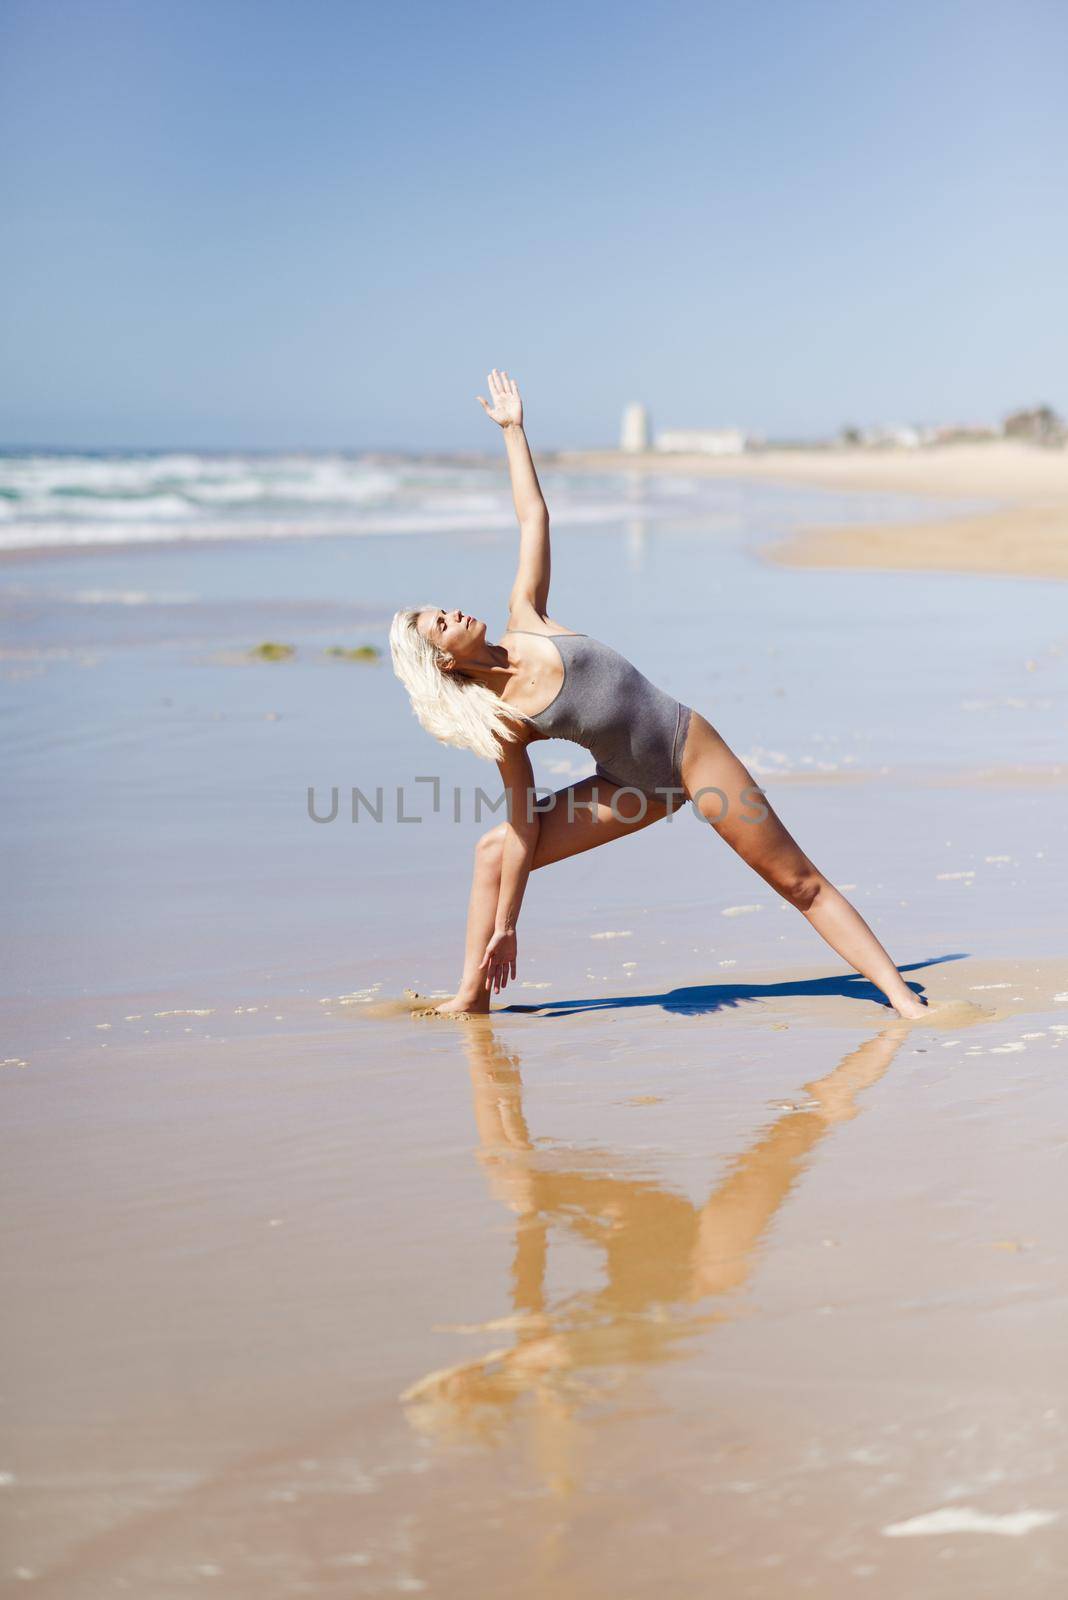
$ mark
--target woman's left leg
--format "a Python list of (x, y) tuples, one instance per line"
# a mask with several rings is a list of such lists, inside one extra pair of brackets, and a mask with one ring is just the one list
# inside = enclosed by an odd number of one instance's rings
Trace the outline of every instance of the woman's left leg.
[[(531, 872), (637, 832), (670, 814), (665, 803), (647, 796), (644, 809), (641, 798), (604, 779), (591, 775), (561, 789), (538, 806), (539, 835), (531, 868)], [(468, 910), (463, 973), (457, 994), (434, 1008), (441, 1015), (490, 1010), (490, 997), (481, 963), (495, 925), (506, 824), (500, 823), (481, 836), (476, 845), (474, 868)]]
[[(720, 836), (773, 888), (800, 911), (837, 954), (878, 987), (899, 1015), (913, 1020), (924, 1015), (926, 1008), (902, 978), (894, 962), (860, 914), (811, 862), (758, 790), (760, 786), (714, 728), (694, 710), (681, 763), (681, 776), (689, 800), (695, 797), (698, 808)], [(755, 821), (763, 809), (767, 815)]]

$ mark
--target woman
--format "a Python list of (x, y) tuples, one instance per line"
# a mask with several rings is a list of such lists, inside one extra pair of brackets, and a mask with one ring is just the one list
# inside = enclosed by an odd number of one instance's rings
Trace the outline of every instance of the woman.
[[(523, 403), (515, 380), (494, 368), (488, 379), (491, 399), (478, 401), (504, 434), (521, 537), (518, 569), (510, 597), (508, 627), (499, 643), (488, 642), (484, 621), (430, 604), (397, 612), (389, 635), (394, 669), (408, 690), (416, 717), (438, 739), (496, 761), (506, 790), (508, 820), (490, 829), (478, 842), (468, 916), (464, 968), (457, 994), (434, 1009), (442, 1015), (489, 1011), (491, 997), (516, 976), (518, 915), (530, 872), (651, 825), (689, 799), (723, 839), (773, 888), (800, 911), (837, 954), (879, 988), (900, 1016), (913, 1020), (925, 1014), (925, 1005), (905, 983), (892, 960), (858, 912), (805, 855), (766, 801), (751, 774), (701, 714), (664, 693), (608, 645), (563, 627), (548, 615), (550, 560), (549, 518), (523, 428)], [(537, 803), (528, 745), (551, 736), (584, 744), (597, 758), (596, 773)]]

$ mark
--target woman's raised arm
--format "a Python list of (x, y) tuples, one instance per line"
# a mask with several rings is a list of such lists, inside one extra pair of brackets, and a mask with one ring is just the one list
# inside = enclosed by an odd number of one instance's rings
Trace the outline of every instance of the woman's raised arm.
[(494, 369), (487, 378), (492, 404), (479, 395), (479, 401), (487, 415), (501, 427), (505, 438), (515, 510), (520, 528), (520, 547), (517, 571), (511, 594), (511, 606), (527, 600), (541, 616), (547, 612), (550, 577), (549, 515), (540, 487), (523, 427), (523, 408), (518, 386), (506, 373)]

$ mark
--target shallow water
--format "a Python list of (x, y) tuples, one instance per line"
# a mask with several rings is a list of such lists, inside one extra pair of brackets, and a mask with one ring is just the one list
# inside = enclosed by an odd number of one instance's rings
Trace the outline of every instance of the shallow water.
[[(501, 596), (513, 572), (514, 534), (483, 532), (126, 548), (0, 566), (0, 607), (5, 623), (0, 708), (5, 797), (2, 843), (12, 863), (21, 924), (10, 979), (15, 990), (94, 991), (111, 983), (153, 987), (204, 975), (282, 970), (295, 943), (310, 962), (412, 954), (410, 928), (396, 913), (395, 885), (408, 860), (429, 892), (421, 909), (438, 939), (430, 971), (419, 956), (405, 978), (437, 987), (454, 981), (457, 905), (465, 901), (470, 847), (495, 816), (487, 805), (476, 818), (477, 789), (496, 799), (500, 783), (490, 765), (432, 743), (417, 725), (388, 663), (385, 628), (398, 603), (436, 598), (489, 618), (491, 636), (505, 626)], [(837, 881), (884, 882), (889, 900), (909, 899), (911, 936), (923, 933), (914, 898), (920, 884), (934, 916), (953, 896), (936, 872), (973, 869), (1020, 892), (1028, 921), (1061, 827), (1058, 789), (962, 797), (945, 783), (1024, 767), (1063, 774), (1068, 704), (1068, 639), (1058, 585), (937, 575), (793, 572), (759, 559), (767, 540), (793, 525), (858, 515), (854, 499), (751, 484), (601, 485), (573, 488), (602, 513), (626, 492), (636, 507), (628, 523), (562, 527), (554, 564), (553, 615), (621, 648), (657, 682), (704, 713), (755, 772), (803, 845)], [(700, 824), (688, 812), (628, 843), (628, 879), (648, 861), (667, 862)], [(593, 770), (593, 759), (577, 746), (553, 741), (532, 753), (538, 781), (552, 791)], [(556, 881), (582, 879), (578, 910), (621, 887), (596, 856), (558, 868)], [(759, 899), (751, 873), (714, 851), (709, 882), (738, 885), (728, 904)], [(326, 649), (368, 642), (387, 653), (377, 667), (332, 659)], [(293, 661), (249, 664), (247, 650), (266, 638), (296, 645)], [(374, 803), (381, 788), (386, 821), (350, 820), (354, 787)], [(658, 903), (694, 900), (680, 864), (658, 889)], [(340, 819), (328, 827), (309, 821), (308, 787), (324, 816), (338, 787)], [(895, 839), (904, 829), (917, 862), (902, 885)], [(869, 514), (901, 515), (897, 497), (863, 498)], [(93, 908), (93, 938), (70, 913), (72, 898)], [(985, 856), (1010, 856), (1010, 876)], [(173, 905), (165, 934), (156, 910)], [(436, 816), (430, 777), (441, 784)]]
[[(416, 1020), (403, 991), (450, 992), (458, 964), (475, 821), (474, 788), (491, 770), (426, 740), (389, 669), (327, 658), (328, 645), (378, 643), (397, 604), (425, 599), (461, 605), (502, 628), (515, 536), (498, 530), (87, 551), (0, 566), (2, 823), (9, 895), (0, 1082), (7, 1134), (0, 1219), (10, 1306), (5, 1328), (4, 1578), (76, 1600), (126, 1589), (164, 1600), (207, 1586), (232, 1596), (439, 1594), (751, 1596), (1050, 1594), (1066, 1555), (1061, 1155), (1068, 1020), (1062, 762), (1068, 705), (1063, 598), (1055, 586), (991, 579), (794, 572), (761, 561), (763, 542), (794, 525), (859, 518), (854, 500), (739, 484), (642, 492), (626, 483), (573, 488), (574, 496), (632, 496), (632, 515), (560, 526), (554, 550), (554, 616), (620, 647), (663, 686), (701, 709), (762, 777), (774, 806), (939, 1009), (907, 1028), (691, 813), (532, 877), (521, 922), (519, 975), (488, 1022)], [(309, 820), (307, 786), (403, 790), (416, 824)], [(538, 746), (535, 767), (552, 789), (593, 768), (576, 746)], [(267, 637), (297, 645), (292, 662), (249, 663), (246, 650)], [(441, 777), (443, 809), (435, 816), (420, 775)]]

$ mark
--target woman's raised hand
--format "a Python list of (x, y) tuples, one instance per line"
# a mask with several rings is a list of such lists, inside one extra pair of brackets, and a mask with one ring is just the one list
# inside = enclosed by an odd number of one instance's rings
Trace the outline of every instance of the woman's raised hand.
[(487, 415), (502, 428), (511, 426), (522, 427), (523, 407), (517, 383), (505, 372), (494, 369), (487, 378), (492, 404), (480, 395), (476, 397)]

